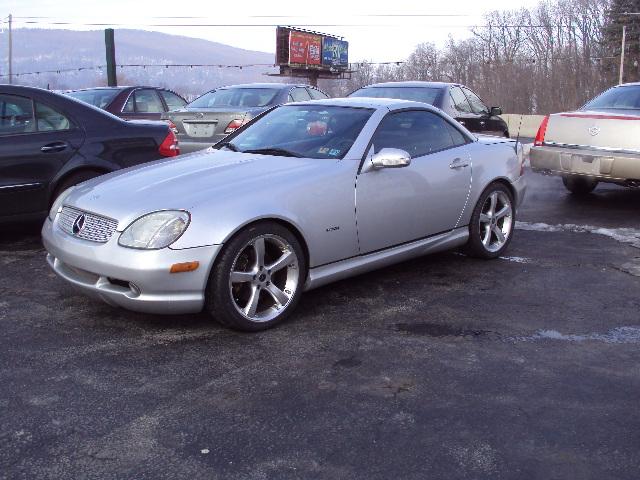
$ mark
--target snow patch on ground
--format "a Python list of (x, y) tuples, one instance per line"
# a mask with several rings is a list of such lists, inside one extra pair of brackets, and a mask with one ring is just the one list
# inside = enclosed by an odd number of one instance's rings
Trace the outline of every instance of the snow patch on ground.
[(631, 228), (607, 228), (587, 225), (565, 224), (560, 224), (554, 225), (538, 222), (533, 223), (516, 221), (516, 229), (522, 230), (548, 232), (564, 232), (589, 233), (601, 235), (611, 238), (619, 242), (628, 244), (636, 248), (640, 248), (640, 230)]
[(516, 263), (524, 264), (528, 264), (533, 263), (533, 260), (529, 258), (524, 257), (512, 256), (501, 256), (500, 259)]
[(640, 343), (640, 327), (632, 326), (625, 326), (612, 329), (605, 333), (571, 334), (564, 334), (555, 330), (541, 330), (537, 332), (532, 336), (519, 338), (522, 341), (534, 341), (547, 340), (575, 342), (596, 341), (615, 344), (630, 343)]

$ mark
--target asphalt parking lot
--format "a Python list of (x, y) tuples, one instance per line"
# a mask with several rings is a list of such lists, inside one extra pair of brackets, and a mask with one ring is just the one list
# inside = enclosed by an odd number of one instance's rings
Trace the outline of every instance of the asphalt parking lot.
[(478, 261), (453, 252), (434, 255), (333, 284), (305, 294), (294, 319), (273, 330), (257, 334), (238, 333), (221, 328), (204, 316), (152, 316), (126, 312), (83, 297), (53, 275), (45, 262), (36, 226), (4, 229), (0, 243), (0, 478), (5, 479), (427, 479), (637, 479), (640, 471), (640, 215), (640, 192), (604, 185), (586, 199), (571, 198), (558, 179), (528, 173), (529, 191), (508, 256), (494, 261)]

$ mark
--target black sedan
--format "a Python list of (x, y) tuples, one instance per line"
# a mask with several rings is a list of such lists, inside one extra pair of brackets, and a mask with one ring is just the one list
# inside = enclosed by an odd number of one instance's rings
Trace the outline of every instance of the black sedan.
[(256, 83), (223, 87), (207, 92), (183, 108), (166, 114), (163, 118), (171, 121), (176, 126), (181, 147), (184, 153), (204, 149), (216, 143), (262, 112), (276, 105), (290, 102), (305, 101), (329, 98), (326, 94), (318, 89), (309, 85), (299, 84)]
[(173, 91), (158, 87), (136, 86), (126, 87), (101, 87), (71, 91), (66, 93), (68, 95), (107, 111), (126, 120), (146, 119), (151, 120), (160, 120), (162, 115), (166, 112), (184, 107), (188, 103), (183, 98)]
[(363, 87), (351, 93), (349, 97), (391, 98), (404, 100), (417, 101), (430, 104), (444, 111), (463, 125), (469, 130), (476, 133), (509, 137), (508, 127), (505, 121), (498, 116), (503, 113), (500, 107), (487, 107), (480, 97), (464, 85), (454, 83), (411, 81), (409, 82), (392, 82), (375, 84)]
[(67, 188), (90, 178), (112, 171), (157, 159), (174, 156), (179, 153), (176, 136), (165, 122), (127, 122), (97, 108), (63, 95), (36, 88), (0, 84), (0, 222), (35, 219), (44, 217), (55, 197)]

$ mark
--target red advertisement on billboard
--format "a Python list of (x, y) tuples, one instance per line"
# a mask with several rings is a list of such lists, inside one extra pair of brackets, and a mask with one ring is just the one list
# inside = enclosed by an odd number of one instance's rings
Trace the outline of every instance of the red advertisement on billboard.
[(322, 41), (322, 37), (309, 33), (294, 31), (290, 31), (289, 42), (289, 64), (321, 65), (322, 57), (321, 51)]

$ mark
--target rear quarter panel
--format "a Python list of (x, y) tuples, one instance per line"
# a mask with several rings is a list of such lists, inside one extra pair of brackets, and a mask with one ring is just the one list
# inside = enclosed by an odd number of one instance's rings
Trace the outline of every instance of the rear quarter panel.
[[(492, 182), (502, 181), (510, 186), (519, 179), (522, 160), (522, 151), (520, 146), (517, 153), (514, 147), (516, 142), (505, 142), (498, 139), (493, 143), (490, 139), (485, 138), (472, 144), (470, 151), (472, 166), (472, 183), (467, 204), (460, 221), (459, 226), (468, 225), (474, 208), (483, 192)], [(516, 206), (522, 199), (518, 197), (518, 191), (511, 186)]]

